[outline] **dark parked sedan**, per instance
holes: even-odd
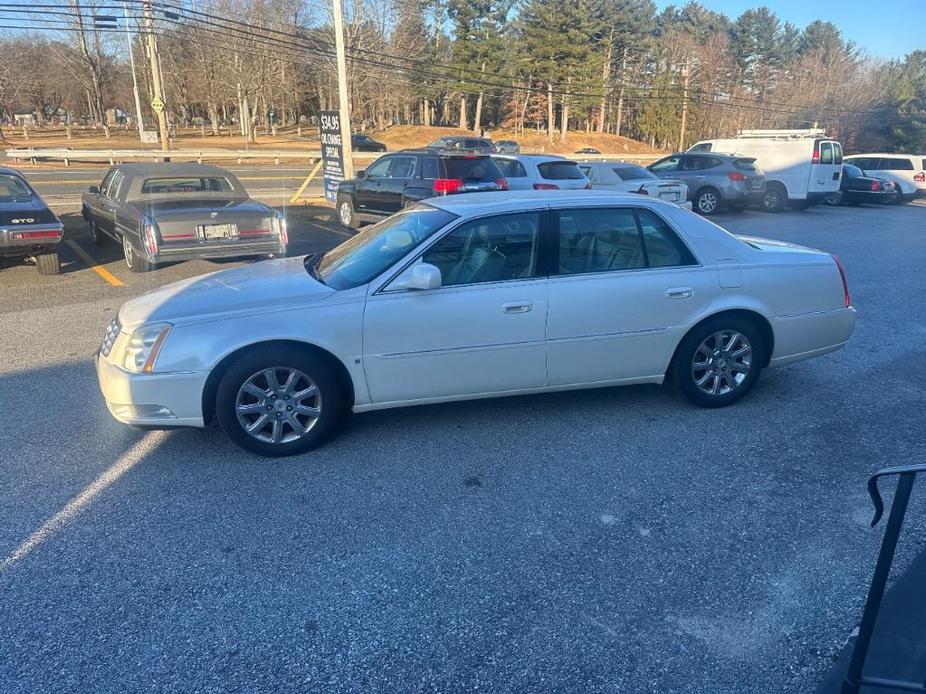
[[[61,222],[17,170],[0,167],[0,257],[33,258],[40,274],[53,275],[60,273],[58,246],[63,234]]]
[[[386,145],[371,138],[367,135],[363,134],[353,134],[351,137],[351,143],[353,151],[376,152],[384,152],[387,150]]]
[[[243,186],[233,174],[221,168],[199,164],[125,164],[111,167],[99,186],[91,186],[82,198],[82,215],[88,222],[95,241],[100,244],[108,237],[122,243],[126,265],[134,272],[143,272],[153,269],[158,263],[193,259],[273,255],[285,255],[287,240],[286,224],[283,215],[270,207],[250,199]]]
[[[838,205],[843,204],[856,205],[865,203],[880,204],[888,204],[896,201],[899,193],[895,182],[865,174],[861,169],[853,165],[844,162],[843,166],[839,192],[826,200],[830,204]]]

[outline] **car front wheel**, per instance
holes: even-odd
[[[236,444],[249,451],[266,456],[284,456],[302,453],[317,447],[328,437],[342,414],[340,388],[329,364],[315,353],[288,346],[267,346],[248,352],[233,363],[222,377],[216,395],[216,417],[223,430]]]
[[[338,217],[341,224],[349,228],[358,228],[360,225],[354,206],[352,198],[348,196],[342,196],[337,199],[337,205]]]
[[[747,320],[737,317],[723,317],[703,323],[687,335],[679,346],[674,362],[674,377],[683,394],[692,402],[703,407],[713,408],[727,406],[737,401],[752,388],[759,376],[765,355],[762,339],[755,327]]]

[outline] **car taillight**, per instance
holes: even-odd
[[[747,176],[743,173],[739,171],[732,171],[727,174],[728,179],[732,181],[747,181]]]
[[[913,180],[916,182],[923,183],[921,182],[926,182],[926,171],[922,171],[914,175]]]
[[[499,189],[505,191],[509,190],[509,185],[506,179],[504,177],[495,179],[495,182]]]
[[[635,191],[634,192],[638,194],[645,195],[649,195],[649,193],[644,184],[641,184],[640,188]]]
[[[464,181],[461,179],[436,179],[434,182],[434,192],[438,194],[444,195],[456,192],[464,186]]]
[[[538,190],[556,190],[560,188],[557,184],[547,183],[533,183],[533,189]]]
[[[820,162],[820,155],[819,150],[814,149],[812,156],[812,164],[819,164]]]
[[[151,258],[155,257],[158,252],[158,245],[156,231],[153,223],[149,220],[145,218],[143,226],[143,239],[146,250]]]
[[[852,305],[844,268],[841,262],[837,256],[831,254],[839,272],[844,292],[844,307],[848,308]]]
[[[41,231],[15,232],[11,234],[12,238],[25,240],[34,239],[57,238],[61,236],[61,232],[58,230],[45,230]]]
[[[870,190],[873,191],[880,191],[882,190],[882,186],[880,182],[876,181],[872,181],[870,185]]]

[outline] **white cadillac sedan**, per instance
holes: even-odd
[[[181,281],[124,303],[108,329],[97,360],[99,383],[111,414],[122,422],[150,427],[203,426],[215,417],[228,436],[248,450],[267,455],[289,455],[317,447],[345,413],[455,400],[673,380],[690,400],[707,408],[729,405],[750,391],[762,369],[836,351],[849,340],[855,320],[842,267],[830,254],[779,242],[734,237],[712,223],[674,205],[642,196],[592,191],[478,193],[427,200],[370,227],[326,254],[264,262]]]

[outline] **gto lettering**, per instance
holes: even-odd
[[[12,224],[30,224],[35,222],[35,218],[22,218],[18,219],[11,219]]]

